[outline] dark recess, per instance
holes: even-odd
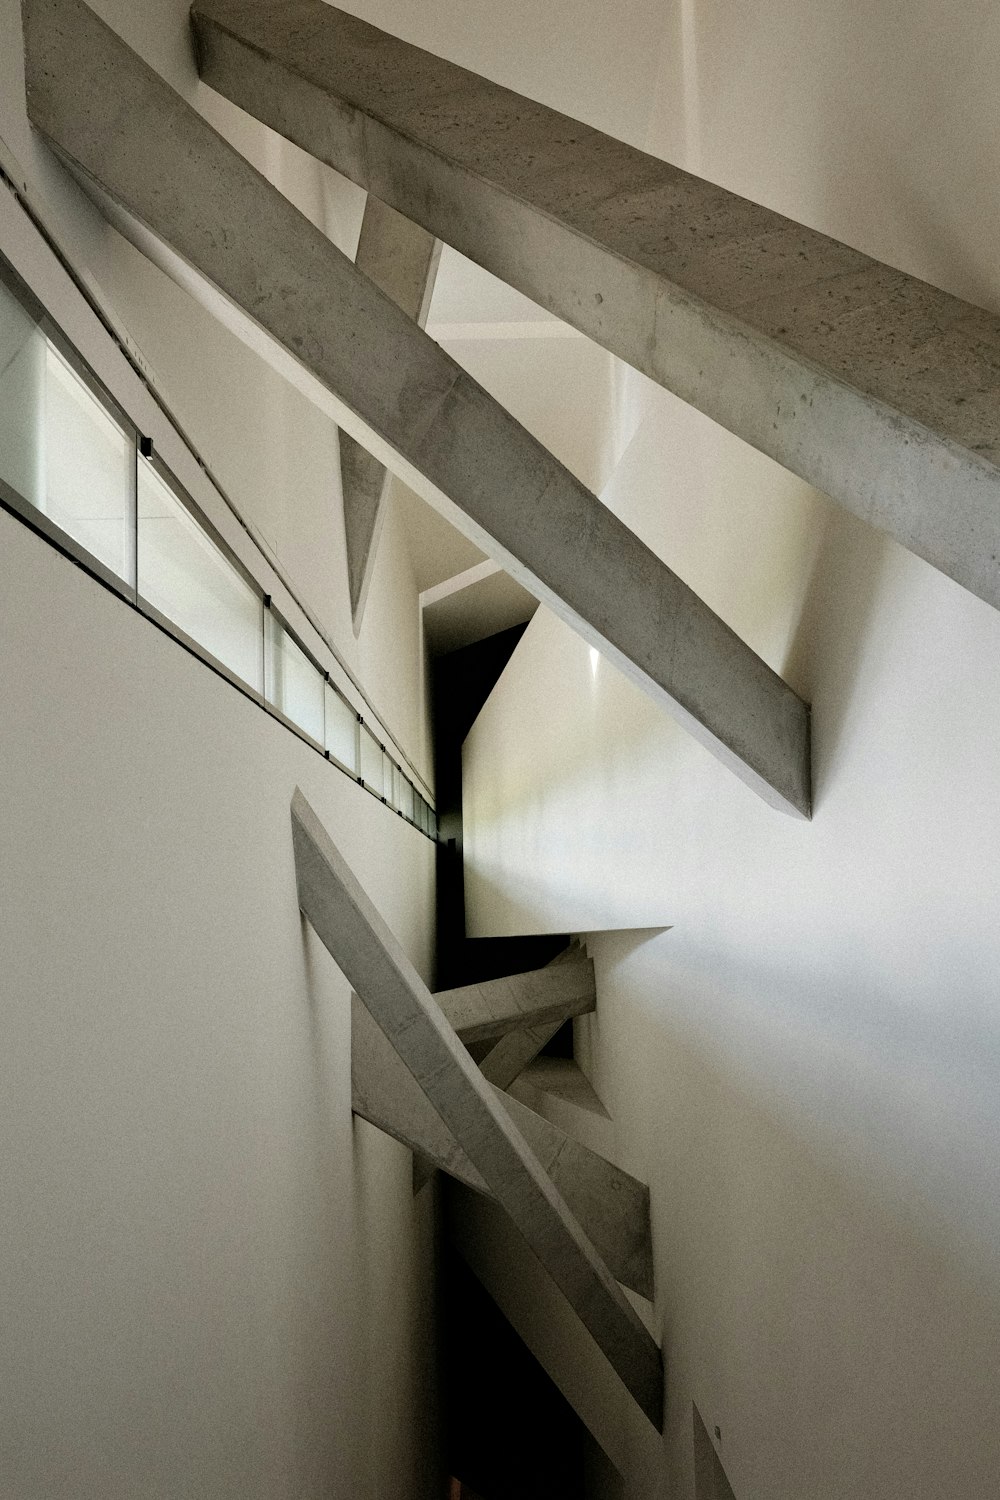
[[[435,659],[432,663],[432,727],[434,746],[436,800],[440,838],[437,854],[437,988],[445,989],[545,966],[568,942],[565,936],[472,939],[466,938],[462,842],[462,745],[526,627],[519,625]]]
[[[583,1500],[586,1432],[579,1418],[456,1252],[443,1248],[440,1279],[443,1333],[440,1349],[447,1471],[482,1500]],[[437,851],[437,987],[443,989],[542,967],[567,945],[567,936],[473,939],[466,938],[462,840],[462,744],[507,663],[525,627],[520,625],[432,661],[432,710],[436,801],[441,841]],[[545,1049],[572,1056],[572,1022]]]

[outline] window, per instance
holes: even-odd
[[[262,637],[262,597],[243,577],[210,538],[183,503],[147,460],[140,458],[138,473],[138,590],[140,597],[250,686],[263,692]]]
[[[358,776],[359,748],[358,743],[359,721],[356,713],[339,693],[330,685],[326,686],[326,750],[351,774]]]
[[[52,342],[36,318],[9,287],[0,282],[0,479],[117,577],[130,584],[135,583],[134,542],[134,433],[98,395],[66,354]]]
[[[270,702],[322,747],[325,739],[325,679],[317,667],[285,628],[273,610],[267,611],[266,696]]]
[[[361,742],[360,773],[367,787],[380,797],[386,794],[384,788],[383,755],[381,746],[364,724],[361,724]]]
[[[46,350],[44,477],[44,513],[115,574],[129,583],[135,582],[133,543],[135,436],[123,430],[57,349],[49,343]]]

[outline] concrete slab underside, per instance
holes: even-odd
[[[292,805],[292,835],[301,910],[496,1202],[504,1209],[644,1413],[659,1427],[663,1416],[663,1375],[660,1351],[507,1112],[479,1072],[441,1010],[344,861],[301,792],[296,792]]]
[[[702,601],[211,128],[79,0],[28,0],[24,6],[29,117],[67,162],[169,244],[299,360],[370,431],[374,454],[396,464],[402,477],[658,702],[771,805],[806,816],[810,806],[809,719],[807,706]]]
[[[194,9],[203,77],[217,90],[529,296],[924,558],[994,606],[1000,605],[1000,319],[885,264],[432,55],[316,0],[197,0]]]

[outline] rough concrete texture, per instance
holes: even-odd
[[[354,264],[422,328],[429,311],[441,248],[439,241],[373,195],[368,195]],[[391,476],[382,463],[347,433],[340,433],[340,453],[349,592],[355,633],[359,632],[372,574]]]
[[[481,1040],[460,1035],[470,1054],[487,1080],[501,1090],[506,1090],[547,1044],[564,1023],[564,1018],[557,1014],[555,1018],[529,1026],[517,1026],[506,1031],[495,1040],[493,1035]],[[587,959],[579,940],[574,940],[545,967],[550,968]],[[418,1193],[433,1174],[433,1166],[418,1157],[414,1157],[413,1192]],[[444,991],[435,996],[440,1002],[442,995],[460,993],[456,991]],[[596,987],[592,985],[595,1005],[596,1001]]]
[[[593,1011],[596,1007],[596,991],[592,960],[582,958],[573,963],[547,966],[536,970],[435,993],[435,998],[465,1044],[503,1036],[518,1029],[554,1023],[557,1027],[572,1017]]]
[[[292,803],[292,832],[300,908],[498,1204],[510,1215],[518,1230],[584,1324],[643,1412],[659,1428],[663,1414],[663,1373],[659,1349],[497,1097],[474,1064],[450,1024],[340,854],[301,792],[297,790]]]
[[[33,123],[76,170],[162,238],[298,359],[402,464],[401,473],[477,544],[653,697],[772,805],[807,816],[810,808],[809,718],[807,706],[675,574],[567,471],[79,0],[27,0],[24,6],[28,111]]]
[[[485,1077],[498,1088],[506,1091],[524,1070],[538,1055],[563,1024],[559,1019],[509,1031],[491,1046],[487,1046],[476,1058]],[[586,957],[586,951],[579,939],[575,939],[549,963],[548,969],[574,963]]]
[[[494,1088],[494,1096],[503,1107],[616,1279],[638,1295],[653,1299],[653,1270],[648,1188],[520,1102]],[[352,1000],[352,1105],[354,1112],[414,1150],[422,1159],[478,1191],[493,1196],[480,1172],[475,1168],[435,1110],[428,1097],[356,994]]]
[[[202,76],[219,91],[591,337],[993,604],[1000,605],[1000,319],[889,266],[382,32],[317,0],[196,0]]]
[[[552,1038],[563,1023],[558,1020],[512,1031],[501,1037],[495,1044],[480,1060],[480,1069],[489,1082],[502,1089],[509,1088],[529,1064],[533,1061]]]
[[[576,1110],[605,1119],[611,1117],[588,1077],[573,1058],[555,1057],[539,1057],[525,1070],[518,1083],[518,1087],[525,1102],[530,1102],[526,1090],[531,1090],[567,1104]]]

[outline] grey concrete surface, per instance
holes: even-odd
[[[539,1023],[507,1032],[491,1045],[485,1044],[471,1044],[474,1048],[481,1045],[485,1048],[476,1057],[484,1076],[493,1084],[503,1090],[508,1089],[554,1036],[563,1023],[559,1020]],[[574,963],[586,957],[586,949],[579,939],[575,939],[551,961],[547,968],[551,969]]]
[[[617,1132],[608,1110],[587,1076],[574,1058],[553,1057],[542,1055],[533,1060],[510,1085],[509,1092],[516,1099],[601,1155],[613,1158],[617,1144]]]
[[[403,42],[317,0],[195,0],[202,76],[216,89],[505,280],[918,554],[996,607],[1000,603],[1000,319],[868,256]]]
[[[664,707],[771,804],[803,816],[810,811],[809,714],[806,705],[674,573],[568,472],[79,0],[24,0],[28,113],[34,125],[76,171],[165,241],[304,365],[371,432],[377,456],[394,455],[403,477],[507,570]]]
[[[430,307],[441,248],[439,241],[370,193],[365,207],[354,265],[423,328]],[[340,435],[340,454],[349,593],[355,634],[359,632],[372,575],[391,476],[383,464],[344,431]]]
[[[557,1027],[570,1018],[593,1011],[596,1007],[596,990],[592,960],[580,958],[572,963],[547,966],[536,970],[435,993],[435,999],[465,1044],[501,1037],[519,1029],[553,1023]]]
[[[653,1296],[653,1269],[648,1188],[511,1096],[495,1088],[495,1095],[617,1281],[650,1301]],[[421,1159],[478,1191],[494,1196],[362,1001],[352,996],[352,1107],[354,1112],[412,1149]]]
[[[524,1072],[519,1081],[519,1089],[530,1089],[590,1114],[610,1119],[607,1110],[586,1074],[574,1058],[562,1057],[538,1057]]]
[[[644,1413],[659,1427],[663,1416],[663,1372],[659,1349],[577,1221],[476,1066],[403,951],[354,876],[300,790],[292,800],[291,821],[299,904],[303,913],[497,1203],[503,1207]]]
[[[565,1022],[558,1012],[554,1018],[528,1026],[517,1025],[496,1038],[492,1036],[480,1039],[460,1035],[473,1059],[489,1082],[505,1091],[541,1051]],[[547,970],[564,965],[586,961],[586,952],[579,940],[574,940],[546,966]],[[433,1167],[416,1157],[413,1174],[413,1192],[418,1193],[433,1174]],[[466,993],[458,990],[439,992],[436,997],[440,1000],[441,995]],[[594,1005],[596,1005],[596,988],[594,988]]]
[[[549,1042],[563,1023],[559,1021],[553,1021],[512,1031],[501,1037],[480,1060],[480,1070],[490,1083],[502,1089],[508,1089]]]

